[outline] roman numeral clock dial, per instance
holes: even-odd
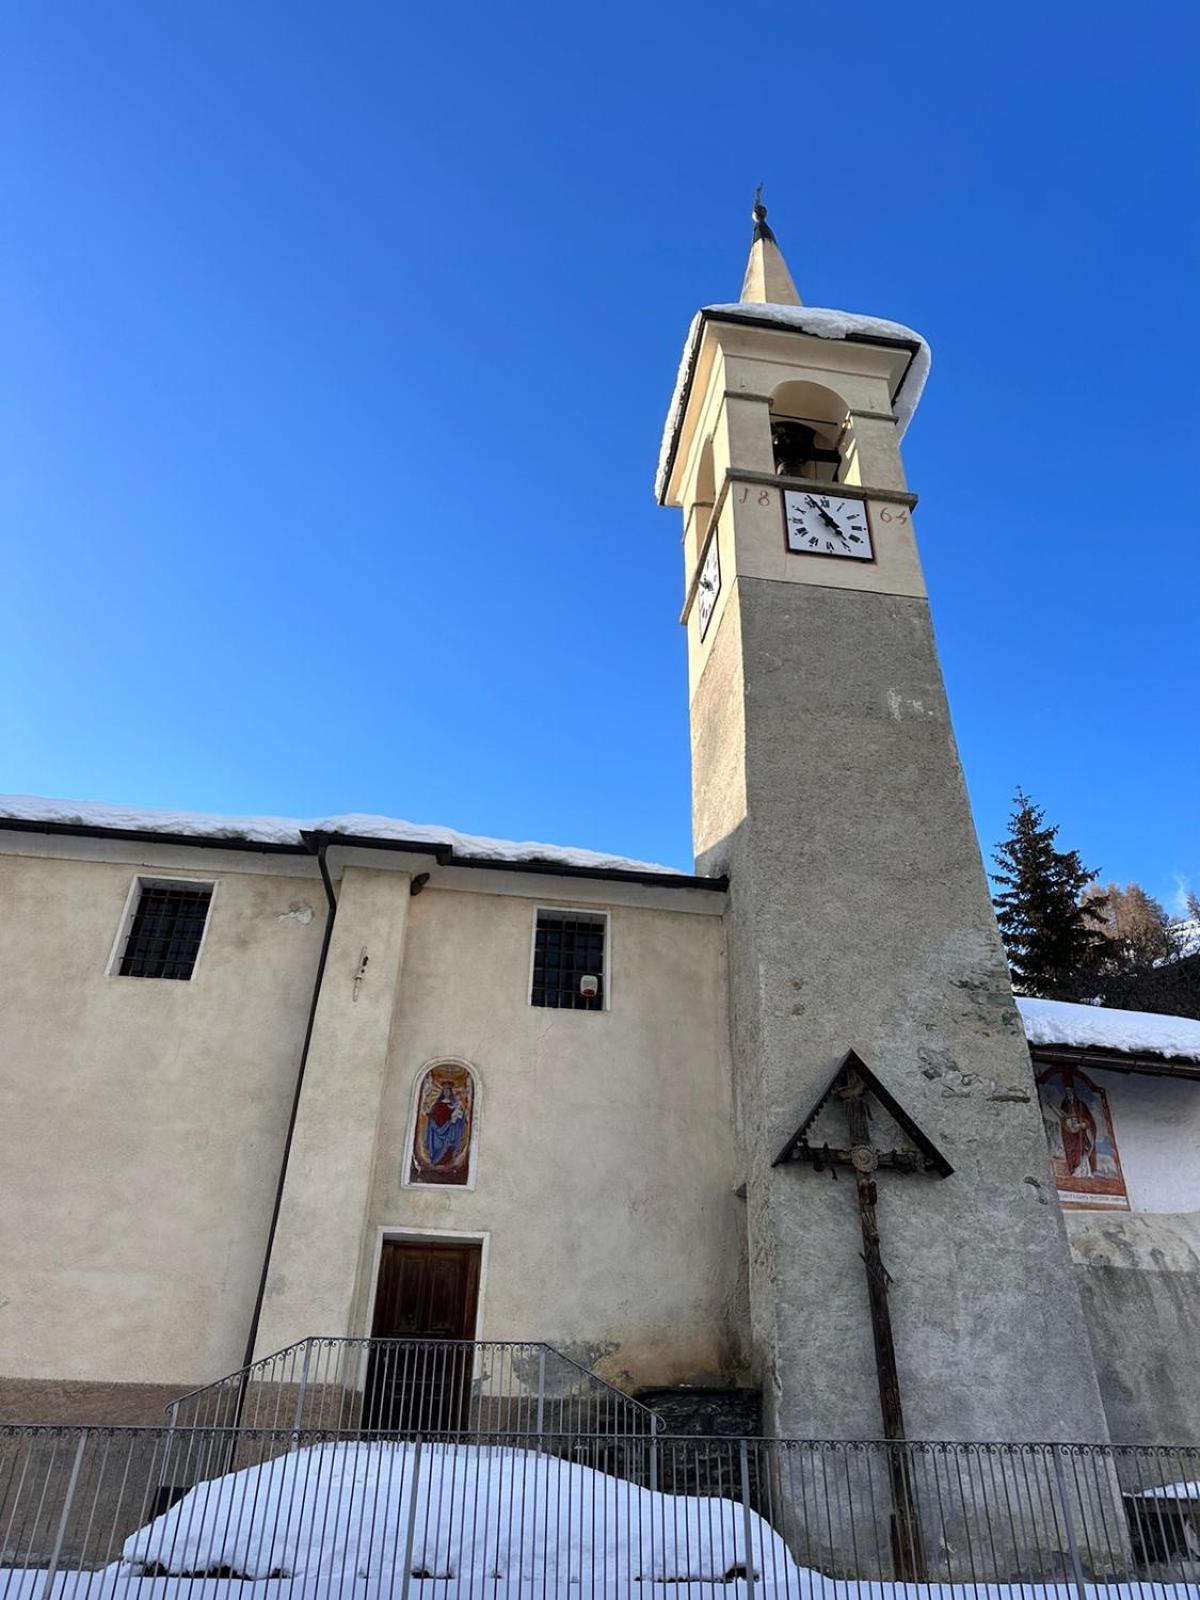
[[[721,578],[719,553],[715,528],[710,534],[698,573],[696,602],[698,610],[699,634],[702,642],[705,638],[721,587]]]
[[[788,489],[783,491],[783,507],[788,552],[870,561],[875,559],[865,503],[859,499],[813,492]]]

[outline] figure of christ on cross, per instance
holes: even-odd
[[[772,1165],[801,1159],[819,1171],[828,1166],[849,1166],[855,1175],[879,1399],[885,1439],[898,1444],[906,1438],[888,1294],[890,1278],[882,1260],[877,1213],[878,1191],[875,1176],[880,1167],[905,1172],[933,1172],[946,1177],[953,1171],[942,1155],[852,1051],[848,1053],[811,1113]],[[892,1500],[891,1538],[897,1578],[920,1582],[925,1576],[926,1565],[907,1452],[899,1448],[886,1452]],[[833,1098],[842,1105],[848,1136],[846,1147],[810,1146],[806,1138],[822,1109]],[[879,1150],[871,1140],[868,1100],[873,1095],[912,1141],[913,1149]]]

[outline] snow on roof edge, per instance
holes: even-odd
[[[462,833],[455,829],[366,814],[350,814],[310,820],[269,817],[244,817],[139,808],[20,795],[0,796],[0,827],[5,821],[55,824],[87,828],[165,834],[211,842],[225,840],[268,845],[300,845],[302,832],[324,832],[362,839],[427,844],[433,849],[449,847],[460,858],[508,864],[538,863],[590,870],[647,873],[689,880],[692,875],[667,866],[584,849],[526,841],[510,841]]]
[[[1154,1055],[1173,1059],[1200,1062],[1200,1020],[1164,1014],[1131,1011],[1052,1000],[1019,996],[1017,1002],[1029,1045],[1103,1049],[1131,1055]]]
[[[662,504],[683,410],[685,396],[698,349],[700,328],[705,316],[736,317],[755,322],[771,322],[824,338],[839,339],[862,337],[917,344],[917,352],[894,398],[898,435],[902,439],[919,403],[931,366],[931,348],[923,336],[907,326],[886,319],[825,308],[741,302],[707,305],[693,317],[688,331],[664,425],[655,480],[655,499]]]

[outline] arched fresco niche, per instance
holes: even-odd
[[[422,1074],[417,1093],[408,1178],[409,1183],[466,1186],[470,1181],[476,1098],[474,1077],[469,1068],[458,1062],[435,1063]]]
[[[1059,1195],[1064,1205],[1129,1208],[1125,1183],[1106,1094],[1096,1083],[1074,1066],[1049,1067],[1037,1076],[1038,1091]]]

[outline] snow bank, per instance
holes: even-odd
[[[1030,1045],[1055,1045],[1112,1050],[1132,1054],[1149,1054],[1176,1059],[1200,1062],[1200,1021],[1186,1018],[1025,997],[1016,998]]]
[[[1159,1499],[1189,1501],[1200,1500],[1200,1482],[1183,1482],[1142,1490],[1137,1498],[1146,1499]]]
[[[904,325],[885,319],[825,308],[740,302],[707,306],[693,318],[687,336],[663,432],[655,482],[655,496],[660,502],[665,492],[676,437],[682,418],[684,399],[698,351],[702,320],[706,314],[772,323],[826,339],[869,338],[917,344],[917,351],[894,398],[898,437],[903,438],[923,392],[932,361],[929,343],[918,333]]]
[[[408,1573],[419,1579],[513,1580],[536,1577],[542,1584],[620,1586],[646,1582],[721,1581],[743,1574],[750,1559],[756,1576],[770,1584],[788,1584],[797,1572],[782,1540],[763,1519],[730,1500],[667,1495],[534,1450],[459,1444],[427,1444],[418,1456],[409,1442],[323,1443],[203,1483],[124,1543],[119,1571],[129,1574],[364,1580],[386,1585]]]
[[[429,844],[432,849],[450,848],[458,858],[514,863],[534,862],[594,869],[650,872],[676,877],[686,876],[675,869],[648,862],[576,848],[526,841],[517,842],[465,834],[451,828],[365,814],[349,814],[307,821],[272,817],[240,817],[165,810],[154,810],[18,795],[0,796],[0,819],[80,825],[89,827],[176,835],[201,840],[227,839],[269,844],[299,844],[301,831],[320,831],[348,836]]]

